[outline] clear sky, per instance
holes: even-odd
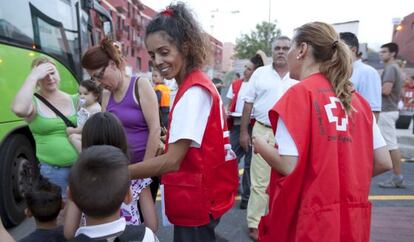
[[[271,21],[277,20],[277,25],[281,30],[283,35],[292,37],[294,28],[311,21],[321,21],[329,23],[345,22],[359,20],[359,26],[358,37],[361,43],[366,42],[370,48],[378,49],[379,45],[391,41],[393,24],[392,23],[393,18],[402,18],[410,13],[414,12],[414,0],[345,0],[341,1],[337,0],[286,0],[282,1],[276,0],[183,0],[182,2],[187,3],[194,13],[204,29],[222,42],[234,42],[243,33],[247,34],[254,30],[257,23],[269,20],[269,13]],[[142,2],[157,11],[164,9],[171,2],[176,2],[169,0],[142,0]],[[239,11],[239,13],[231,13],[234,11]]]

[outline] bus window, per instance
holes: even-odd
[[[20,0],[18,1],[0,1],[0,41],[14,45],[21,46],[27,48],[34,48],[59,60],[79,78],[81,77],[80,59],[75,57],[79,56],[80,51],[79,40],[78,21],[76,11],[76,1],[63,0],[53,1],[52,5],[49,1],[39,0]]]
[[[71,53],[65,31],[61,22],[52,19],[45,15],[32,5],[30,5],[34,35],[34,45],[36,48],[41,50],[60,60],[73,70],[75,69],[72,53]]]
[[[33,33],[31,25],[31,20],[25,16],[30,16],[28,5],[27,1],[0,1],[0,40],[11,42],[29,47],[31,47],[33,43]],[[17,8],[20,11],[16,11]],[[25,4],[27,5],[25,8]]]

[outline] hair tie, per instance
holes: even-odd
[[[335,40],[332,44],[332,49],[336,49],[338,42],[338,40]]]
[[[169,8],[166,8],[163,12],[162,10],[161,15],[171,17],[173,14],[173,10],[172,9],[168,7]]]

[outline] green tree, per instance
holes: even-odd
[[[281,32],[279,28],[277,28],[277,22],[273,23],[265,22],[256,25],[256,30],[252,31],[249,35],[247,34],[243,34],[238,38],[236,40],[235,53],[235,57],[242,59],[250,58],[255,55],[256,51],[260,49],[264,51],[267,56],[271,56],[271,42],[274,37],[280,36]]]

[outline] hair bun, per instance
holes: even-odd
[[[101,40],[100,44],[100,48],[104,51],[107,52],[108,48],[109,46],[109,48],[113,45],[113,41],[106,37],[105,38]]]

